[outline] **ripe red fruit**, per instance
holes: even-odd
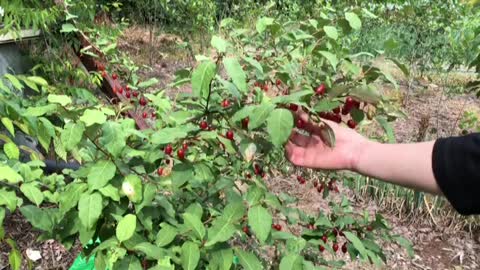
[[[354,100],[352,97],[347,97],[345,101],[345,105],[348,107],[352,107],[353,106],[355,101]]]
[[[328,240],[327,235],[324,235],[322,236],[322,240],[325,244],[327,241]]]
[[[317,187],[318,194],[319,193],[321,193],[322,192],[324,188],[324,184],[322,183],[321,185]]]
[[[254,167],[254,173],[257,175],[261,175],[263,172],[263,170],[261,166],[257,164],[255,164]]]
[[[112,73],[112,78],[113,80],[117,80],[118,76],[115,72],[113,75]]]
[[[254,85],[256,87],[260,87],[260,83],[259,82],[255,82]]]
[[[182,149],[185,150],[189,149],[188,148],[188,143],[184,142],[182,145]]]
[[[164,175],[163,174],[163,170],[165,170],[161,167],[157,169],[157,174],[160,176]]]
[[[185,157],[185,151],[184,149],[180,149],[177,151],[177,155],[180,160],[183,160]]]
[[[355,129],[355,128],[357,124],[353,119],[349,119],[351,120],[348,120],[347,124],[349,128],[354,129]]]
[[[230,101],[228,99],[224,99],[221,104],[222,107],[225,108],[229,107],[230,105]]]
[[[131,97],[131,93],[132,92],[128,91],[125,93],[125,97],[128,99],[132,98]]]
[[[367,225],[367,231],[373,231],[373,227],[369,225],[368,227]]]
[[[262,87],[263,91],[267,92],[269,89],[268,85],[266,84]]]
[[[105,78],[109,75],[107,73],[104,69],[102,72],[102,77]]]
[[[226,138],[230,140],[233,140],[234,138],[234,132],[230,130],[226,132]]]
[[[132,94],[134,97],[138,97],[139,93],[140,92],[134,91],[133,90]]]
[[[340,114],[333,114],[332,118],[332,122],[333,121],[337,123],[341,123],[342,122],[342,118],[341,118]]]
[[[296,127],[299,129],[301,129],[305,128],[305,121],[301,120],[303,119],[298,119],[296,123]]]
[[[325,249],[325,247],[320,245],[319,248],[320,252],[323,252]]]
[[[273,229],[274,229],[278,231],[281,231],[282,230],[282,226],[279,224],[274,224],[272,225]]]
[[[130,89],[129,85],[126,85],[125,88],[126,91],[130,91]]]
[[[156,118],[157,115],[156,112],[152,112],[151,115],[152,118]]]
[[[321,84],[321,85],[317,87],[315,91],[316,95],[323,96],[325,94],[326,90],[326,86],[323,84]]]
[[[199,126],[202,130],[206,130],[208,127],[208,123],[205,121],[201,121],[199,125]]]
[[[338,235],[338,231],[337,228],[334,228],[333,232],[335,237],[339,236]]]
[[[339,248],[338,244],[336,243],[335,242],[332,246],[332,249],[335,251],[333,252],[337,252]]]
[[[144,119],[148,117],[148,116],[147,112],[144,112],[143,111],[142,116]]]
[[[342,115],[348,115],[350,113],[350,109],[345,105],[343,106],[341,111]]]
[[[296,112],[298,109],[298,105],[296,104],[290,104],[289,107],[290,110],[294,112]]]
[[[316,189],[318,186],[318,182],[316,181],[315,182],[314,180],[313,185]]]
[[[338,108],[334,108],[333,111],[335,114],[339,114],[341,111],[340,107],[336,107]]]
[[[279,86],[282,84],[282,81],[279,79],[276,80],[276,85]]]
[[[98,70],[103,71],[105,70],[105,66],[101,63],[97,63],[96,65],[97,65]]]
[[[172,151],[173,151],[173,147],[169,144],[165,147],[164,152],[166,153],[164,154],[171,155]]]
[[[147,101],[145,98],[146,97],[141,97],[139,101],[139,104],[142,106],[146,106],[148,102]]]
[[[118,89],[118,93],[121,94],[123,94],[123,88],[120,86]]]
[[[249,234],[249,230],[248,226],[244,226],[243,228],[243,232],[246,234]]]
[[[249,120],[248,116],[247,118],[242,119],[242,128],[247,129],[248,129]]]
[[[343,253],[347,253],[347,243],[345,243],[343,244],[341,249]]]

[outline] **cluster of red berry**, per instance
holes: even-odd
[[[339,250],[339,246],[337,242],[336,241],[338,240],[339,236],[343,237],[345,236],[344,233],[336,228],[333,229],[333,234],[335,238],[335,240],[332,245],[332,248],[334,252],[337,252]],[[342,252],[345,253],[347,252],[347,248],[348,242],[344,242],[344,243],[341,248]],[[326,244],[328,240],[328,237],[326,232],[322,237],[322,241]],[[321,246],[320,244],[319,249],[322,253],[325,249],[326,248],[322,245]]]

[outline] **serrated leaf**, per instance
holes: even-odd
[[[16,208],[17,204],[17,197],[14,191],[8,191],[5,189],[0,189],[0,206],[3,205],[4,205],[11,211],[9,212],[14,212]]]
[[[127,135],[123,128],[121,124],[111,121],[106,121],[102,126],[102,137],[100,138],[100,142],[107,150],[110,153],[115,157],[121,154],[122,150],[126,147],[126,139]]]
[[[266,30],[268,26],[272,25],[274,23],[274,19],[273,18],[263,17],[259,19],[256,24],[256,29],[259,34],[261,34]]]
[[[54,217],[52,211],[55,211],[55,209],[41,209],[35,206],[31,205],[28,205],[20,207],[20,211],[25,218],[30,222],[32,226],[38,229],[48,232],[52,230],[55,224]]]
[[[378,90],[374,85],[370,84],[368,85],[363,85],[353,88],[350,93],[351,96],[356,98],[359,100],[367,102],[367,103],[376,104],[382,99],[382,97]]]
[[[21,185],[20,189],[22,192],[30,201],[34,203],[38,206],[43,202],[44,198],[44,196],[40,189],[36,187],[33,183],[25,183]]]
[[[79,123],[67,123],[61,133],[60,137],[62,144],[67,152],[71,150],[81,141],[85,128],[83,124]]]
[[[162,247],[163,247],[171,243],[175,238],[177,234],[177,229],[174,227],[168,224],[165,223],[161,225],[161,230],[157,233],[155,242],[157,246]]]
[[[122,218],[118,223],[117,227],[116,228],[116,236],[119,242],[123,242],[131,238],[133,235],[135,231],[136,227],[136,223],[137,219],[135,215],[129,214],[128,214]]]
[[[265,103],[267,104],[262,104],[255,106],[250,116],[250,119],[248,127],[250,131],[251,130],[255,129],[261,126],[266,120],[269,116],[271,112],[275,109],[275,105],[270,103]]]
[[[38,85],[43,86],[48,86],[48,83],[44,78],[36,76],[28,76],[27,79],[33,82]]]
[[[15,143],[11,142],[9,143],[4,144],[3,148],[4,152],[9,159],[13,159],[18,160],[20,156],[20,152],[18,148]]]
[[[235,228],[231,223],[226,220],[222,218],[219,218],[214,221],[212,225],[208,230],[208,236],[207,238],[208,240],[205,245],[207,247],[211,246],[219,242],[223,242],[228,240],[232,237],[235,232]]]
[[[299,255],[295,254],[291,254],[282,258],[281,262],[280,263],[279,270],[303,270],[303,258]]]
[[[226,41],[222,38],[216,35],[214,35],[211,40],[211,45],[220,53],[225,53],[227,49],[228,43],[227,41]]]
[[[392,126],[385,116],[379,116],[375,118],[376,120],[382,127],[386,133],[387,134],[388,142],[394,144],[392,143],[396,143],[396,140],[393,127]]]
[[[23,181],[23,177],[11,168],[7,166],[0,166],[0,180],[8,180],[6,181],[10,183],[13,184],[19,183],[21,181]]]
[[[188,131],[187,129],[178,127],[179,128],[164,128],[152,135],[151,142],[154,144],[166,144],[174,142],[180,139],[182,139],[188,136]]]
[[[256,206],[251,208],[248,212],[248,223],[251,228],[261,243],[264,243],[267,239],[270,233],[272,224],[272,217],[268,210],[260,206]]]
[[[322,99],[316,104],[314,108],[315,112],[329,112],[343,104],[338,101],[334,101],[326,99]]]
[[[290,135],[293,128],[293,124],[294,120],[292,114],[289,110],[283,109],[276,109],[271,112],[267,120],[267,130],[270,136],[272,142],[275,146],[279,147],[286,143]]]
[[[138,176],[134,175],[128,175],[124,180],[122,184],[122,191],[129,199],[131,201],[134,203],[138,203],[142,201],[143,196],[142,191],[142,182],[140,178]]]
[[[155,78],[150,78],[149,80],[145,81],[142,82],[137,85],[138,88],[143,89],[141,88],[146,88],[150,87],[159,83],[159,80]]]
[[[72,103],[72,101],[70,97],[65,95],[60,95],[50,94],[48,97],[48,102],[50,103],[54,103],[59,104],[63,106],[65,106],[71,103]]]
[[[80,118],[81,121],[84,122],[87,127],[91,126],[95,124],[101,124],[105,123],[107,119],[106,115],[102,111],[98,110],[95,110],[87,109]]]
[[[235,248],[235,253],[239,259],[240,263],[243,267],[246,270],[258,270],[263,269],[263,266],[257,257],[257,256],[250,252],[248,252],[241,250],[237,248],[236,250]]]
[[[99,189],[99,190],[102,195],[111,199],[118,202],[120,200],[119,191],[118,189],[110,184],[108,184],[108,185]]]
[[[337,56],[327,51],[319,51],[319,53],[323,56],[329,61],[332,66],[335,71],[339,62]]]
[[[350,23],[349,24],[353,29],[358,30],[362,27],[362,23],[359,17],[355,13],[351,12],[346,12],[345,15],[346,20]]]
[[[364,120],[365,116],[363,110],[358,110],[360,109],[353,108],[350,113],[353,120],[357,123],[359,123]]]
[[[62,192],[59,197],[59,206],[61,213],[66,213],[77,205],[81,195],[82,195],[85,190],[87,190],[87,184],[83,183],[71,183],[66,187],[65,191]]]
[[[187,270],[192,270],[196,269],[197,266],[200,259],[200,251],[198,245],[192,242],[186,242],[182,245],[181,250],[182,250],[181,255],[181,259],[182,269]]]
[[[110,161],[102,160],[97,162],[91,167],[87,177],[88,181],[88,185],[90,190],[94,190],[99,189],[107,185],[110,180],[115,176],[116,168],[115,164]]]
[[[22,90],[24,86],[21,83],[16,77],[10,74],[5,74],[4,77],[9,80],[12,85],[12,86],[18,90]]]
[[[324,26],[323,29],[329,38],[336,40],[338,39],[338,33],[337,29],[333,26]]]
[[[210,83],[215,76],[216,70],[216,65],[212,61],[208,60],[203,62],[193,71],[192,76],[192,92],[196,97],[200,97],[205,98],[208,96],[208,92],[210,87]]]
[[[185,224],[187,228],[193,231],[198,238],[199,240],[203,240],[204,237],[206,232],[205,226],[203,224],[201,220],[198,216],[188,213],[184,213],[183,216]]]
[[[59,31],[62,33],[66,33],[75,32],[79,31],[74,25],[69,23],[66,23],[62,25],[62,29]]]
[[[214,270],[215,269],[222,270],[229,270],[231,267],[233,263],[233,250],[229,248],[225,248],[214,252],[211,255],[210,264],[215,266]]]
[[[241,202],[239,201],[237,202],[233,202],[226,205],[223,212],[222,218],[228,222],[232,224],[233,224],[239,220],[244,216],[246,209],[245,205]]]
[[[2,123],[5,127],[10,133],[13,136],[15,136],[15,133],[13,123],[10,119],[6,117],[2,117],[1,120]]]
[[[158,260],[165,256],[165,255],[162,249],[150,243],[146,242],[138,244],[133,248],[135,251],[139,251],[145,254],[147,259],[154,260]]]
[[[92,194],[82,194],[78,203],[78,210],[79,217],[83,226],[87,229],[93,228],[96,223],[102,212],[103,207],[102,196],[98,193],[94,193]]]
[[[58,107],[58,105],[54,104],[47,104],[49,105],[34,107],[28,107],[24,114],[26,116],[32,116],[37,117],[42,116],[46,114],[50,114],[57,111]]]
[[[344,233],[346,238],[351,242],[356,250],[358,250],[358,251],[363,259],[366,259],[368,256],[367,251],[365,248],[365,247],[359,238],[354,234],[350,232],[345,231]]]
[[[263,77],[264,76],[264,72],[263,68],[260,63],[256,60],[252,58],[248,57],[243,57],[243,60],[250,64],[252,66],[256,68],[259,73],[257,73],[261,76],[259,77]]]
[[[241,66],[237,58],[227,58],[223,60],[223,61],[226,71],[228,75],[232,80],[235,85],[240,91],[244,93],[248,91],[248,88],[246,80],[246,75]]]

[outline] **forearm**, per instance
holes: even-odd
[[[383,144],[369,141],[363,144],[354,164],[354,170],[360,173],[398,185],[400,185],[435,194],[441,194],[440,189],[435,179],[432,168],[432,152],[435,141],[422,143],[408,144]]]

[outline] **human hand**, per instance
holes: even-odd
[[[322,129],[326,129],[325,124],[313,122],[305,112],[300,111],[295,114],[296,120],[301,119],[306,123],[304,128],[311,136],[307,136],[299,133],[298,131],[294,130],[286,146],[286,156],[288,160],[297,166],[320,169],[326,169],[341,170],[343,169],[354,170],[356,166],[357,160],[360,154],[368,140],[355,131],[337,124],[337,123],[323,119],[324,122],[330,126],[334,133],[336,142],[333,148],[328,146],[322,136]]]

